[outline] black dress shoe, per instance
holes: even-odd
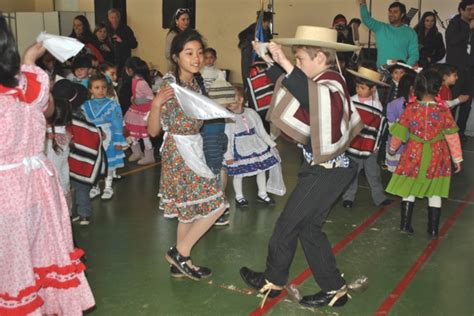
[[[266,281],[263,273],[259,272],[255,272],[246,267],[242,267],[240,270],[240,274],[242,278],[246,284],[254,289],[259,291],[266,285]],[[278,296],[281,292],[281,290],[270,290],[268,297],[273,298]]]
[[[176,247],[171,247],[167,253],[166,252],[165,258],[170,264],[174,266],[182,273],[187,277],[194,280],[199,280],[202,278],[201,277],[198,272],[190,267],[186,262],[192,258],[188,257],[185,257],[181,255],[178,251]]]
[[[393,201],[392,199],[387,199],[389,198],[386,199],[379,204],[379,206],[386,206],[390,205]]]
[[[207,278],[211,276],[212,274],[212,270],[206,267],[198,267],[197,271],[196,269],[195,271],[199,274],[201,278]],[[182,272],[173,265],[171,265],[170,269],[170,273],[172,277],[177,278],[181,278],[186,277]]]
[[[345,286],[342,288],[344,289],[327,292],[321,291],[313,295],[305,296],[301,299],[300,304],[307,307],[321,307],[329,305],[330,306],[334,306],[338,307],[346,304],[348,300],[347,287]],[[334,297],[338,296],[338,298]],[[335,299],[335,301],[332,300]]]
[[[248,202],[245,198],[238,198],[240,199],[235,199],[235,202],[236,206],[241,207],[248,207],[249,203]]]
[[[346,208],[352,208],[353,206],[353,202],[349,200],[344,200],[343,203],[343,207]]]
[[[263,198],[257,195],[257,202],[264,204],[271,205],[275,205],[275,200],[268,195],[267,195]]]

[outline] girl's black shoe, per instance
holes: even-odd
[[[198,267],[197,271],[196,269],[195,271],[199,274],[201,278],[207,278],[211,276],[212,276],[212,270],[206,267]],[[170,269],[170,273],[172,277],[177,278],[187,277],[184,274],[173,265],[171,265]]]
[[[181,255],[178,251],[176,247],[171,247],[165,256],[165,258],[169,263],[175,267],[182,273],[187,277],[194,280],[198,280],[202,279],[198,272],[191,268],[186,262],[192,258],[188,257],[185,257]]]

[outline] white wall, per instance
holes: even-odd
[[[196,27],[205,37],[209,46],[213,47],[217,50],[218,56],[217,66],[231,69],[231,82],[240,82],[240,52],[237,46],[238,41],[237,36],[239,32],[253,22],[259,5],[259,1],[251,0],[196,0],[196,6],[197,18]],[[282,37],[293,36],[297,25],[313,25],[330,27],[334,16],[339,13],[344,14],[348,20],[354,17],[359,17],[359,8],[357,0],[275,0],[275,31]],[[165,69],[164,42],[166,30],[161,29],[161,17],[162,0],[134,0],[128,2],[128,21],[135,33],[139,42],[139,46],[133,53],[147,61],[159,66],[160,69]],[[457,13],[458,0],[423,0],[421,11],[436,9],[443,20]],[[373,0],[372,10],[374,18],[387,21],[388,6],[392,1]],[[402,0],[408,8],[413,7],[418,7],[418,0]],[[368,34],[367,30],[364,26],[360,32],[362,40],[367,42]],[[414,17],[412,27],[416,24],[418,17]]]

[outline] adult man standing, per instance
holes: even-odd
[[[252,41],[255,40],[255,36],[257,23],[255,22],[250,25],[238,34],[239,42],[238,46],[241,51],[241,64],[242,80],[244,85],[248,84],[247,83],[247,79],[249,76],[250,67],[252,66],[253,58],[253,52]],[[264,42],[268,42],[272,37],[270,29],[270,23],[272,19],[272,13],[265,11],[262,18],[262,26],[264,38]],[[257,17],[260,13],[260,11],[257,11]]]
[[[121,18],[120,11],[116,9],[111,9],[108,11],[109,33],[109,37],[110,35],[113,44],[113,48],[115,56],[115,62],[118,68],[119,73],[122,70],[125,62],[131,55],[131,50],[136,48],[139,45],[132,30],[130,27],[123,23],[121,23]]]
[[[473,32],[474,34],[474,0],[464,0],[459,3],[458,10],[459,14],[452,18],[449,23],[446,33],[446,45],[447,49],[446,62],[457,67],[459,78],[453,89],[453,97],[457,97],[462,94],[466,94],[472,97],[474,93],[474,53],[472,52],[474,43]],[[459,133],[462,141],[466,141],[467,139],[464,133],[471,108],[471,99],[465,103],[458,105],[459,110],[457,122],[459,129]]]
[[[419,58],[418,39],[415,31],[408,26],[403,24],[402,20],[406,14],[406,9],[405,5],[399,2],[393,2],[389,7],[388,14],[389,24],[376,20],[370,16],[365,0],[359,0],[360,6],[360,13],[362,21],[370,30],[374,32],[376,36],[377,52],[377,67],[387,64],[387,60],[402,60],[412,66],[417,62]]]

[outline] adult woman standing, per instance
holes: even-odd
[[[171,44],[175,36],[189,28],[190,22],[190,9],[186,8],[179,8],[173,16],[170,26],[169,31],[166,37],[165,55],[167,62],[168,71],[172,71],[172,63],[170,58],[170,54]]]
[[[424,68],[441,60],[445,56],[446,52],[445,46],[443,41],[442,34],[438,30],[436,26],[436,18],[434,12],[428,11],[423,14],[421,19],[419,23],[413,28],[417,34],[419,44],[420,56],[418,64]]]
[[[104,60],[104,59],[98,48],[99,46],[91,29],[90,24],[87,18],[83,15],[79,15],[74,18],[73,23],[73,28],[71,33],[69,37],[75,38],[85,45],[86,54],[87,53],[94,55],[101,64]]]

